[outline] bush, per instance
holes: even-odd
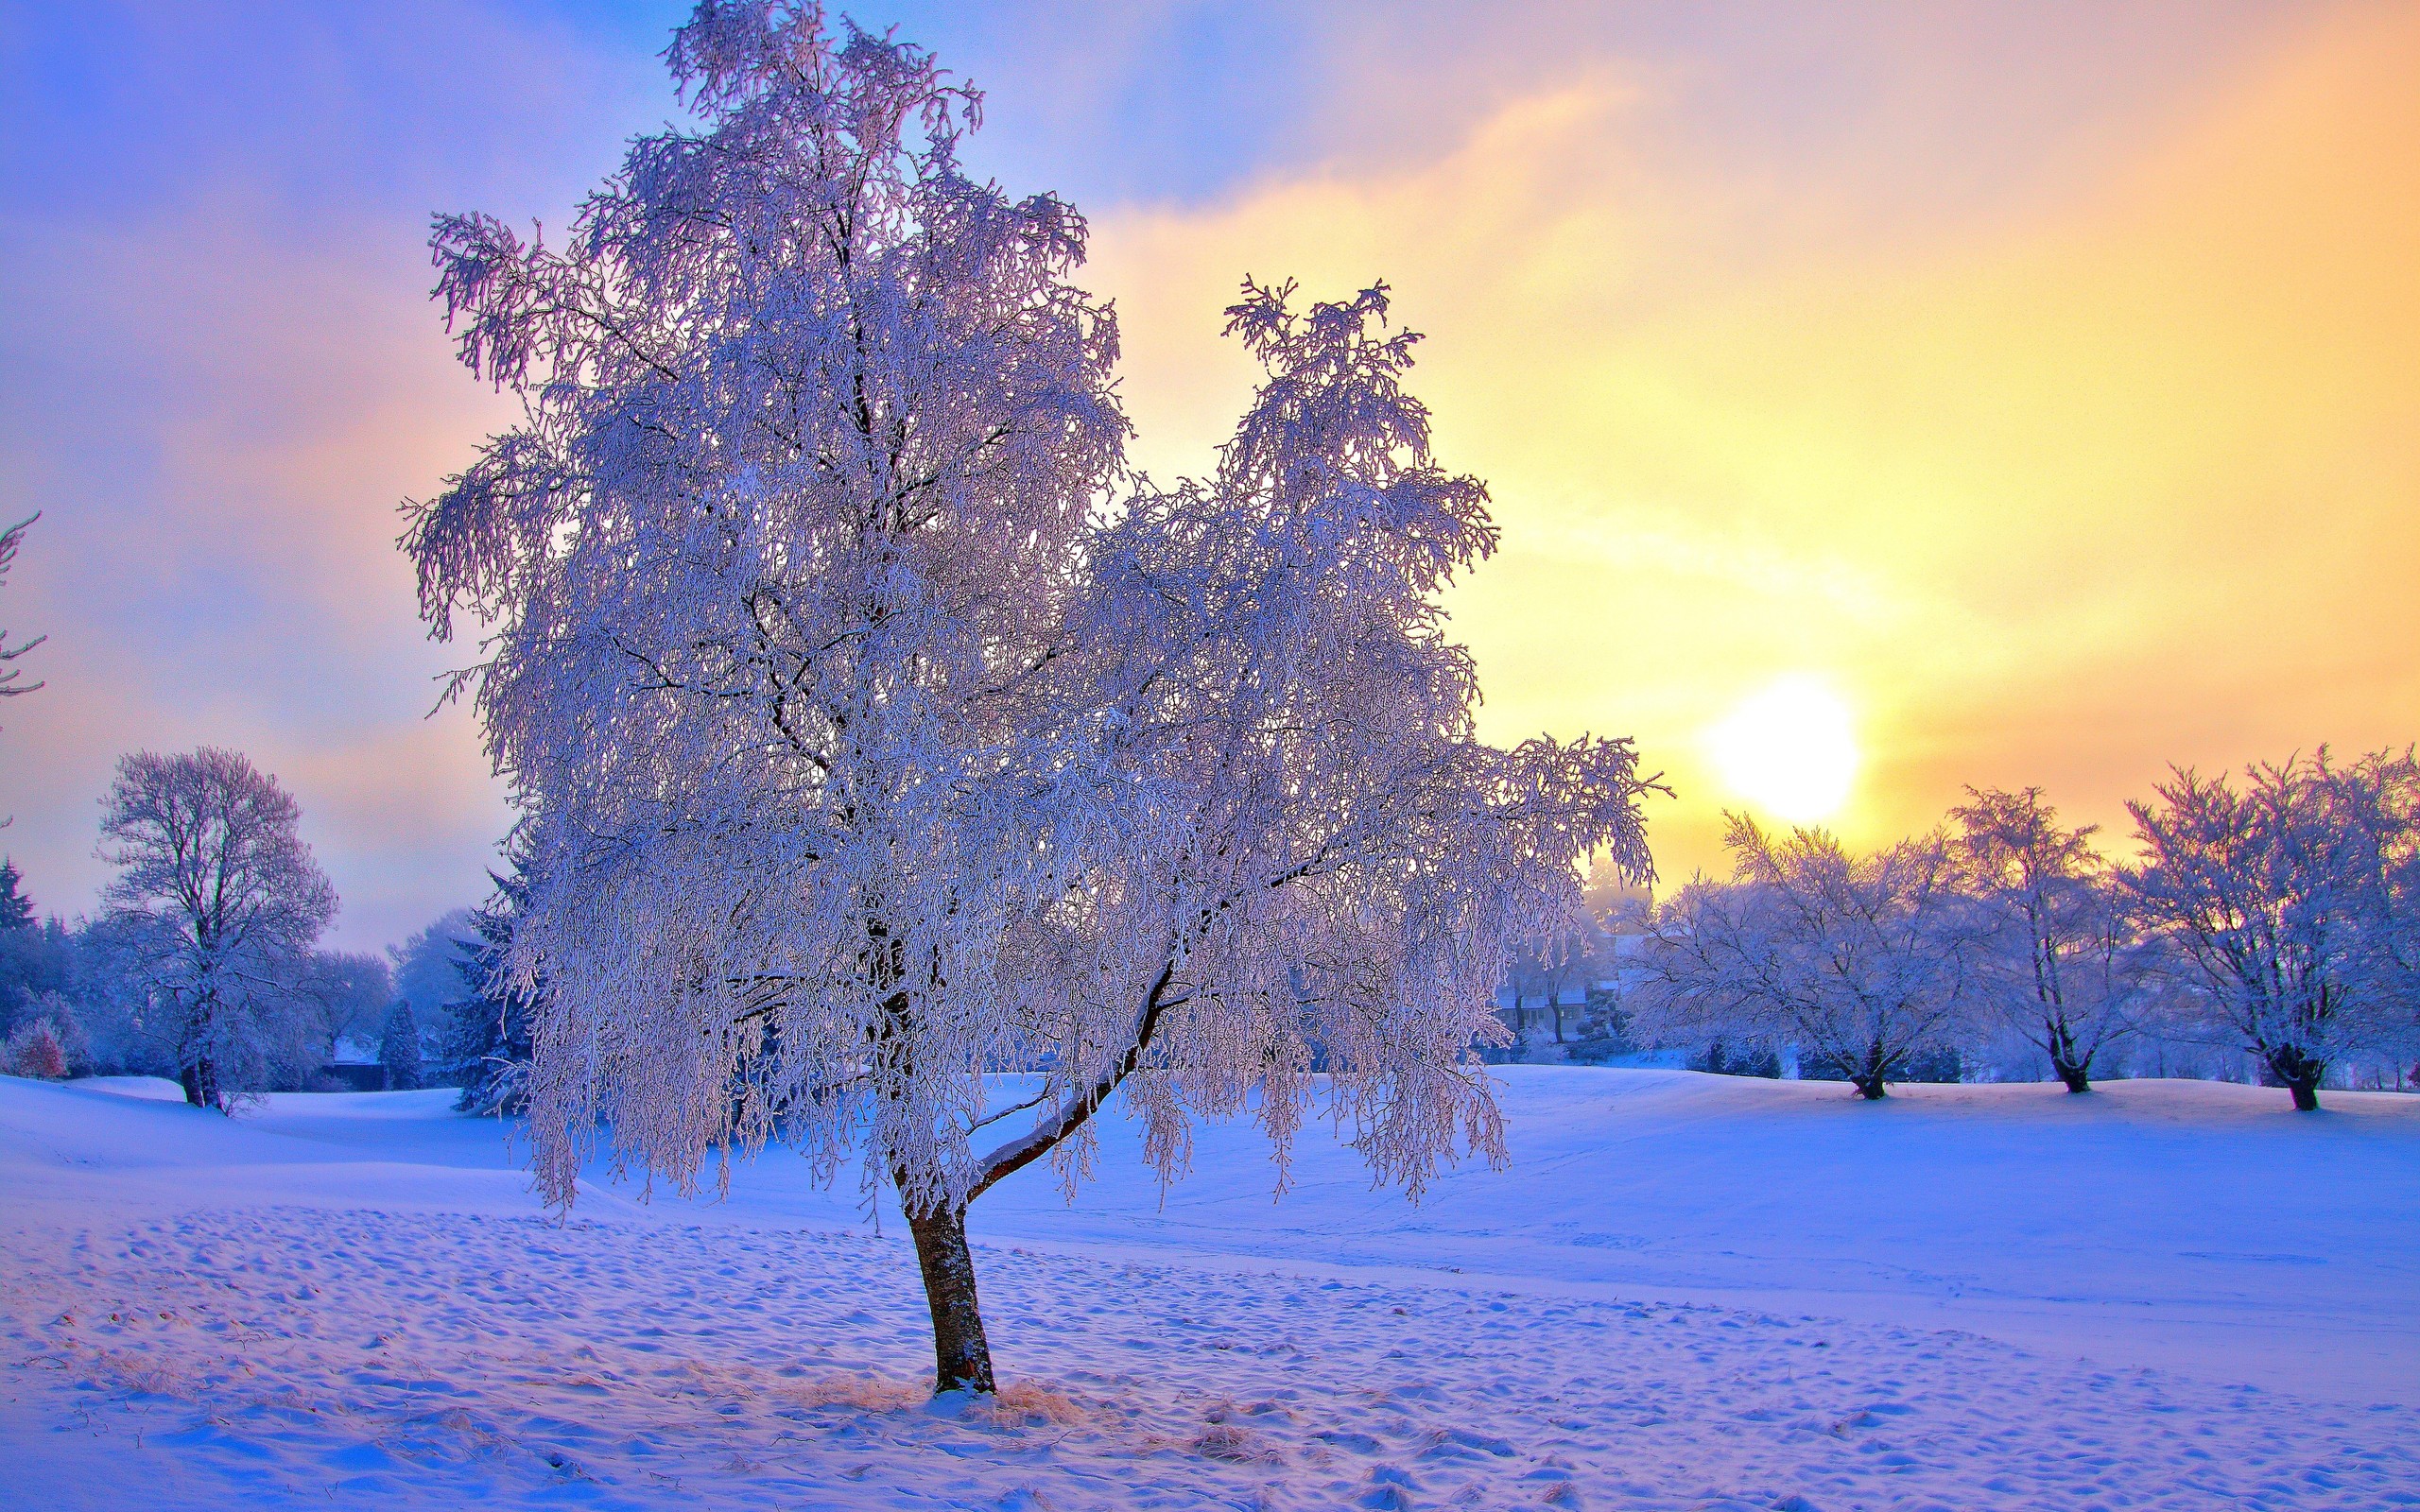
[[[9,1074],[50,1080],[64,1080],[68,1074],[68,1062],[60,1036],[48,1018],[34,1018],[23,1023],[9,1035],[0,1055]]]
[[[1714,1040],[1690,1056],[1687,1065],[1688,1070],[1725,1075],[1780,1078],[1783,1067],[1778,1051],[1772,1045]]]

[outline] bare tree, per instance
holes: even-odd
[[[1854,855],[1824,830],[1799,829],[1776,840],[1744,816],[1730,815],[1725,840],[1736,868],[1732,883],[1693,882],[1659,911],[1643,964],[1648,979],[1638,997],[1640,1028],[1662,1041],[1796,1045],[1801,1062],[1834,1069],[1869,1099],[1878,1099],[1921,1051],[1958,1042],[1971,1005],[1977,925],[1958,890],[1945,843],[1938,835],[1912,839],[1870,855]]]
[[[2188,988],[2179,1005],[2199,1017],[2203,1033],[2240,1044],[2290,1092],[2296,1109],[2316,1110],[2319,1088],[2331,1064],[2360,1050],[2391,1048],[2402,1040],[2413,900],[2413,851],[2420,843],[2420,769],[2411,750],[2375,752],[2340,766],[2324,746],[2311,757],[2247,767],[2241,784],[2179,768],[2151,801],[2130,803],[2143,856],[2123,877],[2134,908],[2170,946]]]
[[[44,684],[39,681],[28,684],[20,684],[21,669],[10,664],[43,643],[47,637],[40,636],[13,646],[8,644],[8,632],[0,628],[0,697],[19,696],[40,690]],[[0,532],[0,585],[4,585],[27,529],[41,518],[40,512]]]
[[[15,696],[37,691],[45,685],[41,680],[26,685],[18,682],[23,671],[11,663],[44,642],[46,635],[12,646],[9,643],[6,628],[0,628],[0,697]],[[26,532],[41,517],[38,513],[0,532],[0,584],[4,586]],[[11,817],[0,817],[0,829],[12,821]]]
[[[2151,951],[2136,936],[2090,841],[2095,826],[2066,830],[2037,787],[2014,792],[1968,789],[1969,803],[1952,810],[1954,852],[1964,872],[1964,884],[1981,905],[1988,929],[1976,958],[1982,976],[1982,1001],[2048,1057],[2054,1073],[2071,1093],[2087,1092],[2097,1057],[2134,1029],[2134,1012],[2143,1000]]]
[[[188,754],[124,756],[103,807],[99,857],[120,868],[104,891],[103,931],[123,983],[139,1000],[147,1030],[163,1045],[192,1104],[228,1110],[234,1096],[264,1087],[277,1060],[277,1038],[298,1022],[313,946],[337,910],[335,891],[298,833],[300,807],[291,797],[239,752],[205,747]]]
[[[1498,1119],[1467,1047],[1485,1023],[1514,923],[1578,887],[1577,858],[1606,842],[1643,870],[1633,752],[1616,741],[1494,751],[1470,739],[1470,661],[1441,636],[1436,592],[1494,545],[1479,487],[1429,463],[1426,412],[1399,389],[1411,337],[1385,331],[1383,292],[1296,315],[1279,291],[1251,290],[1232,318],[1270,374],[1214,479],[1102,508],[1125,477],[1111,312],[1069,282],[1085,246],[1082,218],[1052,197],[1014,199],[962,174],[956,150],[978,103],[919,49],[848,27],[832,36],[814,8],[701,4],[667,55],[702,127],[642,140],[557,253],[475,216],[439,222],[440,284],[474,368],[523,394],[527,417],[415,517],[407,541],[439,634],[458,607],[493,625],[489,659],[468,672],[497,764],[523,796],[527,893],[516,900],[503,985],[529,1005],[529,1124],[544,1189],[567,1203],[591,1148],[687,1188],[709,1160],[787,1138],[828,1177],[855,1158],[862,1183],[895,1188],[915,1239],[934,1325],[937,1390],[993,1388],[965,1214],[990,1186],[1045,1157],[1072,1183],[1089,1164],[1092,1116],[1123,1086],[1147,1125],[1146,1153],[1169,1177],[1186,1163],[1188,1116],[1256,1107],[1281,1155],[1302,1115],[1315,1043],[1373,1165],[1415,1191],[1460,1148],[1498,1149]]]
[[[1565,998],[1571,987],[1588,987],[1592,974],[1603,967],[1609,947],[1599,923],[1583,914],[1577,921],[1552,918],[1535,922],[1533,938],[1515,953],[1511,976],[1516,1012],[1526,1028],[1526,999],[1532,991],[1542,999],[1550,1018],[1553,1043],[1566,1043],[1564,1030]]]

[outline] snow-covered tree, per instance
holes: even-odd
[[[417,1090],[422,1084],[424,1057],[419,1022],[408,1000],[396,999],[382,1021],[378,1046],[380,1062],[385,1072],[386,1088],[391,1091]]]
[[[0,1070],[10,1075],[51,1080],[64,1079],[70,1074],[66,1054],[57,1027],[48,1017],[31,1017],[8,1035],[4,1045],[0,1045]]]
[[[2151,950],[2138,938],[2090,840],[2096,827],[2064,828],[2037,787],[2014,791],[1968,789],[1969,802],[1951,811],[1953,849],[1968,890],[1980,905],[1986,932],[1979,942],[1979,1002],[2048,1057],[2052,1071],[2071,1092],[2085,1092],[2100,1053],[2134,1031],[2135,1010],[2144,1003]]]
[[[60,1048],[68,1075],[95,1074],[96,1068],[95,1049],[78,1003],[61,991],[45,991],[34,1000],[28,1019],[48,1022]]]
[[[2203,1034],[2239,1044],[2290,1092],[2295,1108],[2313,1111],[2328,1066],[2354,1053],[2394,1048],[2407,1035],[2415,850],[2420,849],[2420,769],[2411,750],[2375,752],[2341,766],[2324,746],[2312,756],[2247,767],[2241,784],[2179,768],[2150,801],[2130,803],[2142,857],[2123,877],[2133,909],[2169,945],[2188,991],[2178,1002],[2200,1018]]]
[[[445,1005],[439,1057],[442,1075],[461,1089],[456,1110],[481,1115],[516,1114],[525,1111],[527,1074],[532,1057],[530,993],[511,986],[510,958],[514,920],[527,894],[527,870],[517,868],[511,875],[496,877],[496,893],[488,903],[469,914],[471,947],[454,961],[456,990]]]
[[[1863,1097],[1879,1100],[1918,1056],[1958,1043],[1972,1005],[1978,923],[1958,886],[1945,844],[1938,834],[1912,839],[1870,854],[1852,854],[1827,831],[1804,828],[1775,838],[1744,816],[1728,815],[1726,838],[1736,872],[1730,884],[1695,880],[1660,909],[1642,963],[1647,980],[1637,997],[1636,1029],[1667,1044],[1725,1040],[1734,1050],[1795,1044],[1802,1068],[1828,1070],[1854,1084]]]
[[[1553,1044],[1565,1044],[1565,1016],[1582,1005],[1565,1002],[1575,988],[1584,993],[1596,975],[1609,967],[1610,939],[1597,921],[1583,913],[1579,919],[1552,919],[1539,920],[1532,938],[1515,952],[1507,985],[1514,999],[1515,1038],[1526,1038],[1529,1005],[1533,999],[1548,1015]]]
[[[1083,220],[1050,196],[1015,199],[960,171],[956,148],[978,104],[917,48],[824,23],[814,7],[704,3],[667,55],[700,126],[639,141],[559,252],[525,244],[482,216],[439,221],[440,285],[472,367],[523,395],[526,420],[416,515],[406,539],[438,634],[463,610],[493,626],[489,658],[464,675],[520,803],[528,884],[512,919],[506,982],[531,1008],[530,1126],[543,1187],[565,1202],[602,1127],[617,1162],[689,1186],[709,1160],[782,1137],[900,1194],[932,1303],[939,1389],[993,1387],[964,1218],[983,1190],[1045,1156],[1072,1182],[1091,1160],[1090,1118],[1124,1084],[1162,1172],[1183,1170],[1188,1115],[1256,1107],[1281,1152],[1302,1114],[1314,1040],[1379,1174],[1417,1189],[1459,1147],[1498,1148],[1497,1116],[1466,1048],[1486,1023],[1513,923],[1577,891],[1579,861],[1608,843],[1643,871],[1634,755],[1620,742],[1494,751],[1470,737],[1471,665],[1440,633],[1435,593],[1494,544],[1478,487],[1428,462],[1426,414],[1397,385],[1411,338],[1382,331],[1383,295],[1296,316],[1280,294],[1253,290],[1234,318],[1270,373],[1214,480],[1102,508],[1124,468],[1111,313],[1069,281],[1084,251]]]
[[[99,857],[120,868],[103,891],[104,916],[97,926],[139,1030],[154,1040],[184,1087],[189,1103],[227,1110],[233,1096],[268,1086],[299,1024],[314,944],[337,912],[337,895],[298,832],[301,809],[292,797],[238,752],[206,747],[187,754],[137,753],[122,758],[103,806]]]
[[[401,945],[389,948],[394,995],[408,1002],[424,1026],[441,1022],[448,1005],[464,995],[463,961],[475,950],[478,938],[473,908],[459,907],[450,910],[406,938]]]
[[[311,1021],[317,1049],[323,1061],[334,1061],[346,1039],[364,1039],[375,1032],[395,991],[387,960],[370,954],[315,951],[296,982],[300,1005]]]

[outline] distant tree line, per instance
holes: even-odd
[[[1820,828],[1773,834],[1744,816],[1728,816],[1729,881],[1696,879],[1638,920],[1623,966],[1619,1027],[1629,1043],[1689,1048],[1703,1069],[1778,1074],[1786,1055],[1805,1076],[1841,1079],[1876,1099],[1894,1081],[1959,1079],[1961,1061],[2003,1061],[2012,1044],[2076,1093],[2116,1065],[2140,1066],[2151,1047],[2242,1064],[2306,1110],[2357,1064],[2408,1066],[2420,1053],[2420,766],[2408,747],[2339,763],[2324,747],[2313,755],[2212,777],[2181,768],[2131,809],[2135,858],[2113,865],[2091,843],[2094,829],[2064,827],[2040,790],[1973,790],[1936,831],[1862,853]]]

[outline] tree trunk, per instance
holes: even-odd
[[[2280,1084],[2290,1091],[2294,1109],[2308,1112],[2319,1110],[2317,1092],[2325,1069],[2325,1061],[2309,1056],[2295,1048],[2282,1048],[2269,1052],[2267,1057],[2271,1069]]]
[[[193,1106],[215,1108],[225,1111],[215,1059],[203,1055],[190,1064],[181,1069],[179,1078],[188,1103]]]
[[[2048,1050],[2055,1073],[2070,1094],[2089,1092],[2089,1068],[2084,1057],[2079,1055],[2073,1032],[2061,1015],[2051,1018],[2047,1024]]]
[[[975,1271],[965,1234],[964,1209],[908,1212],[908,1223],[915,1242],[932,1321],[936,1357],[935,1394],[964,1390],[991,1395],[995,1390],[993,1365],[979,1310]]]
[[[1851,1070],[1850,1079],[1862,1098],[1869,1100],[1881,1100],[1887,1096],[1886,1075],[1892,1065],[1892,1057],[1886,1055],[1882,1045],[1878,1040],[1869,1045],[1863,1058],[1862,1066]]]

